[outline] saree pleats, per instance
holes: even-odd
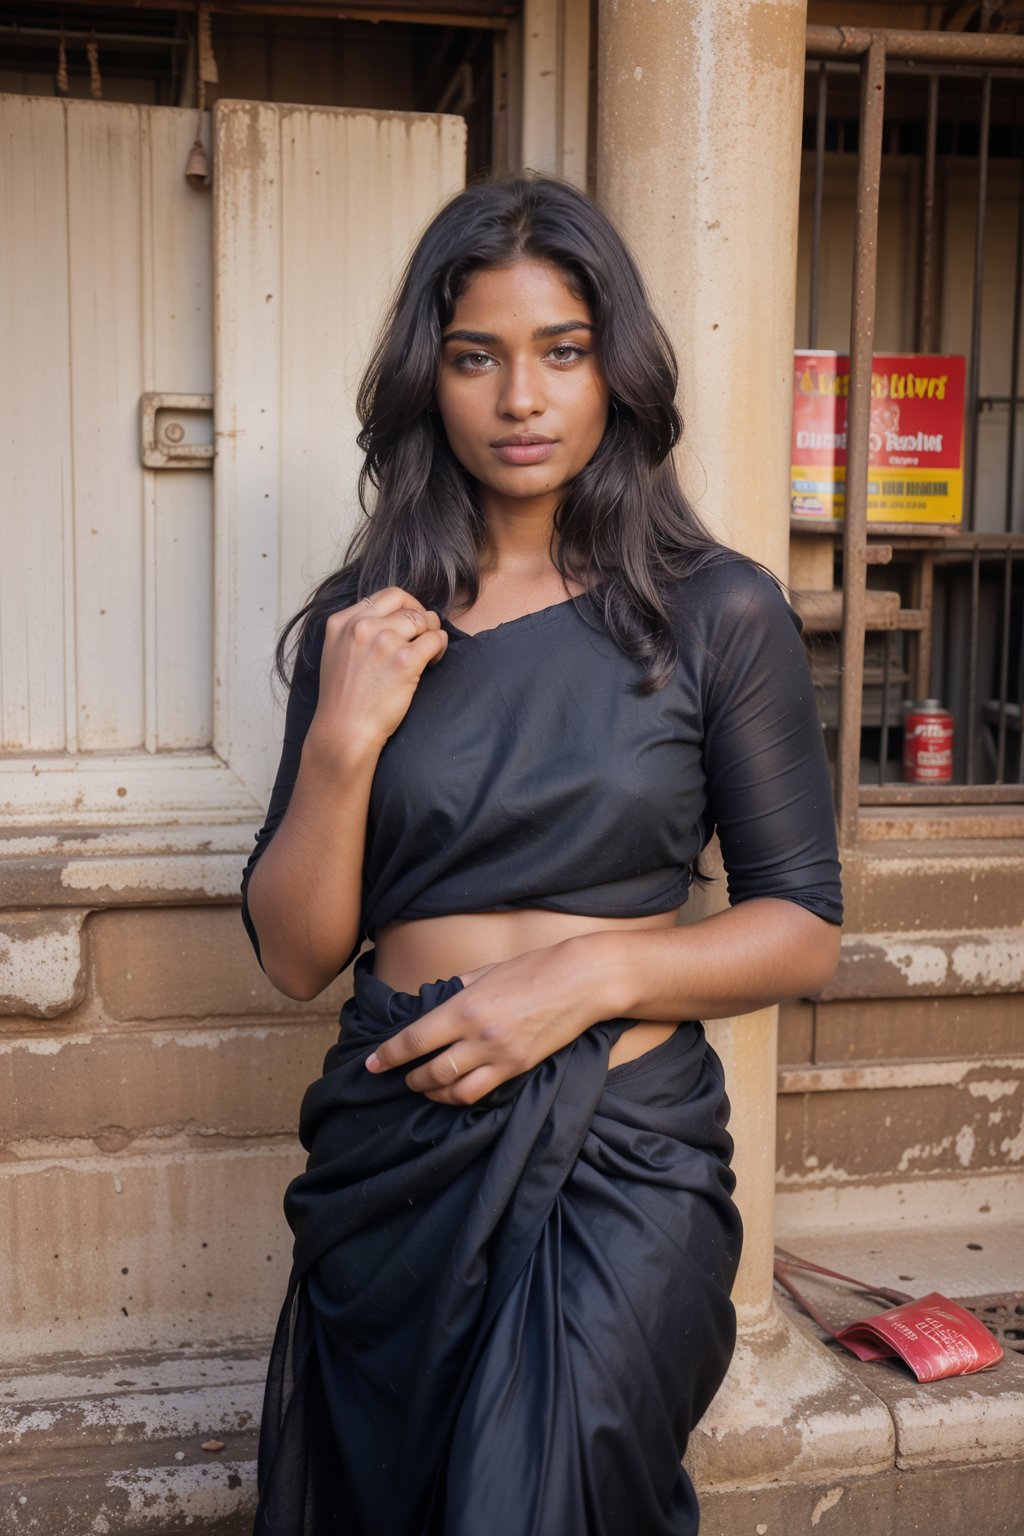
[[[608,1052],[630,1021],[607,1020],[471,1108],[435,1104],[405,1087],[406,1068],[373,1075],[363,1065],[372,1047],[462,988],[458,977],[426,985],[415,995],[393,991],[371,973],[372,955],[356,962],[354,998],[342,1009],[341,1035],[303,1099],[299,1131],[309,1162],[285,1193],[285,1213],[295,1236],[293,1269],[272,1350],[260,1437],[258,1536],[694,1536],[697,1501],[680,1461],[688,1436],[724,1377],[735,1341],[730,1295],[741,1246],[721,1067],[698,1022],[686,1022],[655,1051],[608,1071]]]

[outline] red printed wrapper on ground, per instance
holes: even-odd
[[[939,1293],[931,1294],[859,1321],[837,1332],[835,1337],[862,1361],[874,1361],[896,1354],[904,1360],[921,1383],[953,1375],[967,1374],[988,1368],[1003,1358],[1003,1349],[978,1319]]]

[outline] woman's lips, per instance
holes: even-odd
[[[541,442],[505,443],[492,444],[493,450],[503,461],[513,464],[528,465],[543,462],[556,450],[557,443],[553,441],[539,441]]]

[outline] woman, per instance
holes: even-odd
[[[675,362],[621,238],[583,194],[533,176],[474,185],[443,208],[418,243],[360,391],[362,490],[376,501],[346,560],[281,635],[303,620],[274,798],[243,877],[244,919],[264,970],[282,993],[309,1000],[360,954],[338,1041],[303,1101],[299,1130],[309,1163],[284,1196],[295,1260],[270,1362],[260,1444],[259,1536],[680,1536],[697,1531],[696,1496],[679,1462],[689,1433],[723,1379],[735,1341],[731,1286],[741,1248],[721,1066],[699,1023],[821,988],[837,962],[841,899],[829,779],[798,622],[770,575],[705,532],[680,493],[669,454],[679,435]],[[730,909],[687,927],[676,926],[698,856],[717,826],[729,879]]]

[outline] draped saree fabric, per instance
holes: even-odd
[[[721,1065],[695,1020],[646,1055],[608,1071],[609,1048],[631,1021],[606,1020],[474,1106],[436,1104],[404,1086],[407,1068],[371,1075],[363,1063],[376,1044],[462,989],[459,977],[424,985],[417,994],[394,991],[372,973],[372,951],[355,962],[355,996],[342,1008],[340,1036],[303,1100],[299,1126],[308,1166],[287,1188],[284,1211],[295,1237],[293,1267],[272,1350],[259,1446],[259,1501],[254,1536],[670,1536],[694,1536],[698,1520],[695,1494],[679,1461],[689,1433],[717,1390],[732,1356],[735,1322],[730,1296],[741,1243]]]

